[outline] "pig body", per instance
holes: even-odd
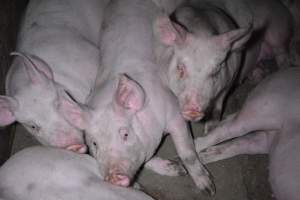
[[[82,133],[68,123],[60,113],[58,108],[63,99],[68,99],[71,103],[75,103],[72,98],[81,103],[85,102],[91,90],[93,89],[99,64],[99,50],[98,46],[103,9],[109,0],[89,0],[85,2],[78,0],[55,0],[51,1],[43,0],[31,0],[24,16],[18,39],[15,57],[6,79],[6,90],[7,96],[0,96],[0,125],[3,126],[10,124],[16,121],[24,125],[26,129],[44,145],[48,145],[66,148],[77,151],[82,152],[86,150],[82,137]]]
[[[298,156],[300,151],[299,146],[300,139],[299,135],[300,129],[300,112],[299,108],[300,96],[299,88],[300,84],[300,72],[299,68],[289,68],[291,69],[279,71],[265,80],[251,92],[241,110],[236,114],[230,116],[219,124],[220,125],[209,133],[206,137],[197,138],[195,143],[197,151],[204,162],[208,163],[232,157],[236,155],[245,154],[270,154],[270,182],[275,196],[280,200],[290,199],[289,200],[299,199],[299,187],[300,180],[299,165],[300,161]],[[234,140],[226,141],[233,138]]]
[[[141,192],[133,189],[117,187],[103,181],[103,178],[99,172],[97,162],[91,157],[87,155],[78,154],[68,151],[62,149],[36,146],[23,150],[12,157],[0,168],[0,199],[15,200],[55,200],[59,199],[64,200],[79,200],[83,199],[96,200],[129,200],[153,200],[152,198]]]
[[[207,190],[213,194],[214,189],[207,172],[198,159],[193,148],[193,141],[186,124],[180,114],[176,99],[168,88],[164,85],[159,76],[159,67],[156,63],[153,52],[153,46],[154,38],[152,32],[152,25],[154,18],[160,13],[158,8],[151,1],[137,0],[117,0],[110,2],[106,9],[101,42],[101,70],[97,81],[99,85],[94,91],[86,106],[69,107],[65,112],[65,116],[73,125],[85,130],[87,137],[87,142],[92,154],[100,164],[100,169],[108,182],[122,186],[128,186],[139,168],[153,156],[165,132],[170,133],[178,153],[197,186],[201,189]]]

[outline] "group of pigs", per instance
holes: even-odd
[[[125,188],[133,184],[136,173],[143,166],[163,175],[176,176],[188,172],[197,187],[212,195],[216,192],[211,176],[203,164],[231,157],[243,153],[270,153],[270,182],[274,193],[278,200],[299,200],[300,177],[299,136],[300,128],[300,70],[289,53],[292,39],[297,22],[293,1],[267,0],[80,0],[30,0],[25,13],[19,33],[16,51],[12,53],[14,59],[6,79],[6,96],[0,96],[0,126],[6,126],[16,121],[22,124],[42,145],[53,147],[33,147],[18,153],[6,162],[0,170],[0,200],[104,199],[109,200],[147,200],[152,198],[137,190]],[[224,102],[233,85],[241,83],[246,77],[262,75],[264,65],[259,61],[274,57],[280,70],[262,81],[251,93],[240,111],[226,117],[222,116]],[[170,134],[184,167],[154,155],[165,133]],[[207,135],[194,140],[187,125],[187,121],[205,120]],[[224,117],[212,131],[208,131],[210,127]],[[88,151],[92,157],[83,153]]]

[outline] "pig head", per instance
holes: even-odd
[[[16,87],[13,96],[0,96],[0,126],[5,126],[17,121],[23,124],[26,129],[40,142],[45,145],[55,146],[83,153],[87,150],[83,140],[82,133],[66,121],[60,113],[59,110],[59,106],[64,98],[71,104],[76,102],[69,98],[65,88],[54,80],[53,73],[50,67],[42,60],[38,57],[21,53],[12,53],[18,57],[16,57],[13,63],[13,68],[18,68],[18,72],[22,75],[17,77],[22,83],[21,87]],[[11,81],[9,76],[8,74],[7,81]]]
[[[158,17],[154,25],[154,32],[158,41],[156,52],[159,62],[164,65],[163,70],[165,74],[166,81],[171,89],[178,98],[182,115],[186,120],[195,121],[202,119],[205,115],[209,106],[219,99],[221,105],[225,94],[228,90],[238,71],[240,66],[239,54],[238,50],[242,48],[251,36],[251,26],[243,28],[234,28],[233,23],[220,11],[215,9],[211,10],[197,10],[194,8],[188,6],[178,8],[175,12],[176,20],[172,20],[166,16]]]
[[[104,176],[106,181],[122,186],[129,186],[131,180],[140,166],[147,160],[149,160],[158,145],[161,138],[157,139],[156,144],[150,148],[147,147],[151,144],[153,139],[145,137],[145,130],[138,126],[137,121],[146,119],[136,119],[136,113],[144,108],[145,100],[145,93],[142,87],[136,82],[124,74],[117,79],[104,84],[100,93],[98,93],[95,102],[104,102],[93,109],[85,106],[70,104],[70,101],[64,101],[62,109],[67,120],[78,128],[86,131],[86,141],[90,152],[99,162],[101,172]],[[115,90],[111,96],[106,94],[113,89]],[[100,128],[99,124],[103,124]],[[117,81],[118,83],[116,88]]]

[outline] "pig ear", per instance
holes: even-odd
[[[81,130],[84,130],[86,126],[85,113],[86,112],[87,112],[83,107],[73,100],[73,99],[65,90],[61,89],[58,93],[58,109],[59,111],[70,124],[77,128]]]
[[[168,46],[172,46],[176,44],[179,45],[184,44],[184,43],[186,40],[187,35],[187,31],[180,25],[174,22],[172,22],[168,16],[159,16],[155,21],[153,26],[154,34],[163,44]]]
[[[0,126],[4,126],[8,125],[12,123],[16,120],[14,113],[18,106],[18,104],[17,100],[11,97],[5,96],[0,96]]]
[[[131,79],[125,74],[121,74],[119,78],[119,81],[118,85],[117,90],[114,97],[116,105],[117,105],[122,108],[133,112],[134,113],[138,111],[143,108],[145,101],[145,93],[143,88],[135,81]]]
[[[241,28],[227,32],[217,36],[215,36],[215,42],[218,44],[216,45],[220,47],[224,50],[229,51],[234,51],[242,49],[247,42],[250,38],[252,33],[252,25],[249,25],[249,26],[245,28]]]
[[[53,77],[53,73],[51,69],[43,60],[36,56],[32,55],[27,55],[23,53],[17,52],[12,52],[11,55],[13,55],[21,57],[24,61],[25,66],[27,74],[30,79],[32,83],[44,83],[54,79]]]

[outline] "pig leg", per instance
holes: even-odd
[[[214,146],[209,147],[203,151],[198,154],[202,162],[206,164],[209,163],[230,158],[238,155],[245,154],[268,154],[274,137],[275,133],[271,133],[265,132],[260,131],[260,132],[251,133],[245,136],[239,137],[227,142],[222,143]]]
[[[212,196],[215,192],[215,187],[210,177],[209,173],[201,163],[197,155],[193,141],[193,140],[189,131],[186,123],[178,112],[176,119],[173,119],[169,124],[166,130],[168,132],[171,134],[172,138],[179,156],[198,188],[205,191]]]
[[[207,136],[203,137],[199,137],[195,139],[195,146],[198,153],[204,149],[230,139],[248,134],[250,132],[258,130],[268,130],[268,127],[272,127],[272,120],[268,121],[267,120],[266,116],[269,117],[269,116],[263,114],[262,115],[258,115],[255,109],[255,102],[252,106],[249,102],[249,106],[244,106],[238,115],[233,114],[228,116],[227,118],[220,123],[220,125],[210,132]]]
[[[154,157],[146,163],[144,167],[153,171],[161,175],[172,176],[183,176],[187,174],[187,173],[184,167],[179,162],[171,160],[166,160],[159,157]]]

